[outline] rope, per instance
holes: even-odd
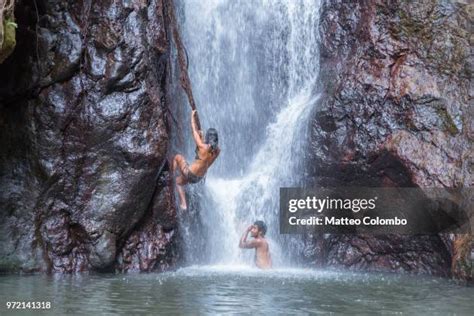
[[[195,102],[192,91],[192,88],[188,72],[189,61],[186,49],[182,41],[179,30],[174,9],[173,0],[167,0],[168,16],[170,17],[173,39],[176,46],[178,58],[178,62],[180,75],[179,74],[180,83],[188,98],[188,100],[192,110],[197,110]],[[198,116],[196,116],[196,126],[200,131],[201,127],[200,121]]]

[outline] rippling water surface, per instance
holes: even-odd
[[[71,314],[119,314],[126,315],[149,314],[162,314],[166,315],[185,314],[248,313],[293,315],[313,313],[329,313],[365,314],[372,312],[419,314],[431,315],[436,314],[472,315],[474,308],[474,289],[458,285],[450,280],[426,277],[416,277],[379,274],[364,274],[343,272],[297,269],[277,269],[267,272],[241,266],[194,266],[163,274],[94,275],[86,274],[70,276],[59,275],[53,276],[36,275],[30,276],[0,276],[1,315],[5,315],[5,301],[51,301],[53,308],[49,311],[58,315]],[[7,314],[38,314],[38,311],[15,311]]]

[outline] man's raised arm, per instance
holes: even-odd
[[[257,243],[255,240],[247,241],[247,238],[248,234],[252,228],[252,225],[250,225],[245,231],[240,239],[239,244],[239,248],[255,248],[257,247]]]
[[[198,147],[202,147],[206,145],[205,144],[202,139],[200,132],[200,131],[197,126],[196,120],[197,112],[198,111],[194,110],[192,111],[191,120],[191,124],[193,137]]]

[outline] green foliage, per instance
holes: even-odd
[[[1,47],[0,48],[0,63],[4,63],[3,62],[13,51],[16,45],[16,32],[17,24],[11,19],[6,19],[4,20],[3,21],[3,42]]]

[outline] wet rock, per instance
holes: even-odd
[[[316,248],[311,241],[307,246],[314,253],[306,253],[307,258],[311,258],[312,263],[320,267],[329,266],[358,271],[386,272],[419,273],[432,274],[442,276],[450,276],[450,254],[441,240],[438,236],[406,236],[393,234],[384,236],[358,235],[330,235],[317,237]]]
[[[176,266],[179,256],[179,252],[177,246],[177,221],[175,207],[171,204],[173,192],[166,184],[170,181],[168,171],[160,179],[159,184],[153,198],[150,211],[142,220],[137,227],[126,240],[118,257],[116,269],[123,272],[134,271],[150,271],[154,270],[163,271],[168,270]]]
[[[108,231],[104,231],[100,237],[93,244],[89,256],[90,265],[96,269],[104,269],[111,265],[114,261],[116,256],[116,238],[114,234]]]
[[[315,185],[338,186],[356,185],[375,186],[468,187],[474,184],[472,169],[473,153],[472,149],[474,112],[470,102],[473,93],[470,88],[473,60],[470,51],[470,24],[472,20],[472,4],[460,2],[430,1],[407,2],[403,1],[323,1],[320,24],[321,48],[321,63],[320,78],[323,95],[313,118],[309,166]],[[341,266],[359,270],[402,271],[440,275],[451,275],[451,262],[453,258],[449,239],[439,236],[315,236],[308,238],[307,257],[322,265]]]
[[[474,238],[473,235],[463,234],[465,235],[460,235],[454,236],[452,244],[453,251],[452,252],[452,257],[453,257],[451,269],[454,277],[459,280],[472,283],[474,279],[474,241],[473,243]]]
[[[17,0],[16,13],[18,26],[16,50],[0,67],[0,244],[0,270],[11,270],[66,272],[113,269],[124,245],[140,228],[144,218],[154,213],[149,224],[157,229],[147,231],[147,238],[160,240],[160,249],[172,248],[172,234],[177,224],[169,218],[175,209],[167,182],[156,182],[161,172],[165,172],[169,138],[167,123],[167,78],[169,71],[169,41],[167,36],[163,2],[94,1],[70,2],[49,0],[33,2]],[[160,259],[152,267],[159,270],[166,260],[166,268],[174,263],[171,252],[160,252]],[[155,192],[160,192],[158,202]],[[151,270],[150,265],[142,270]]]

